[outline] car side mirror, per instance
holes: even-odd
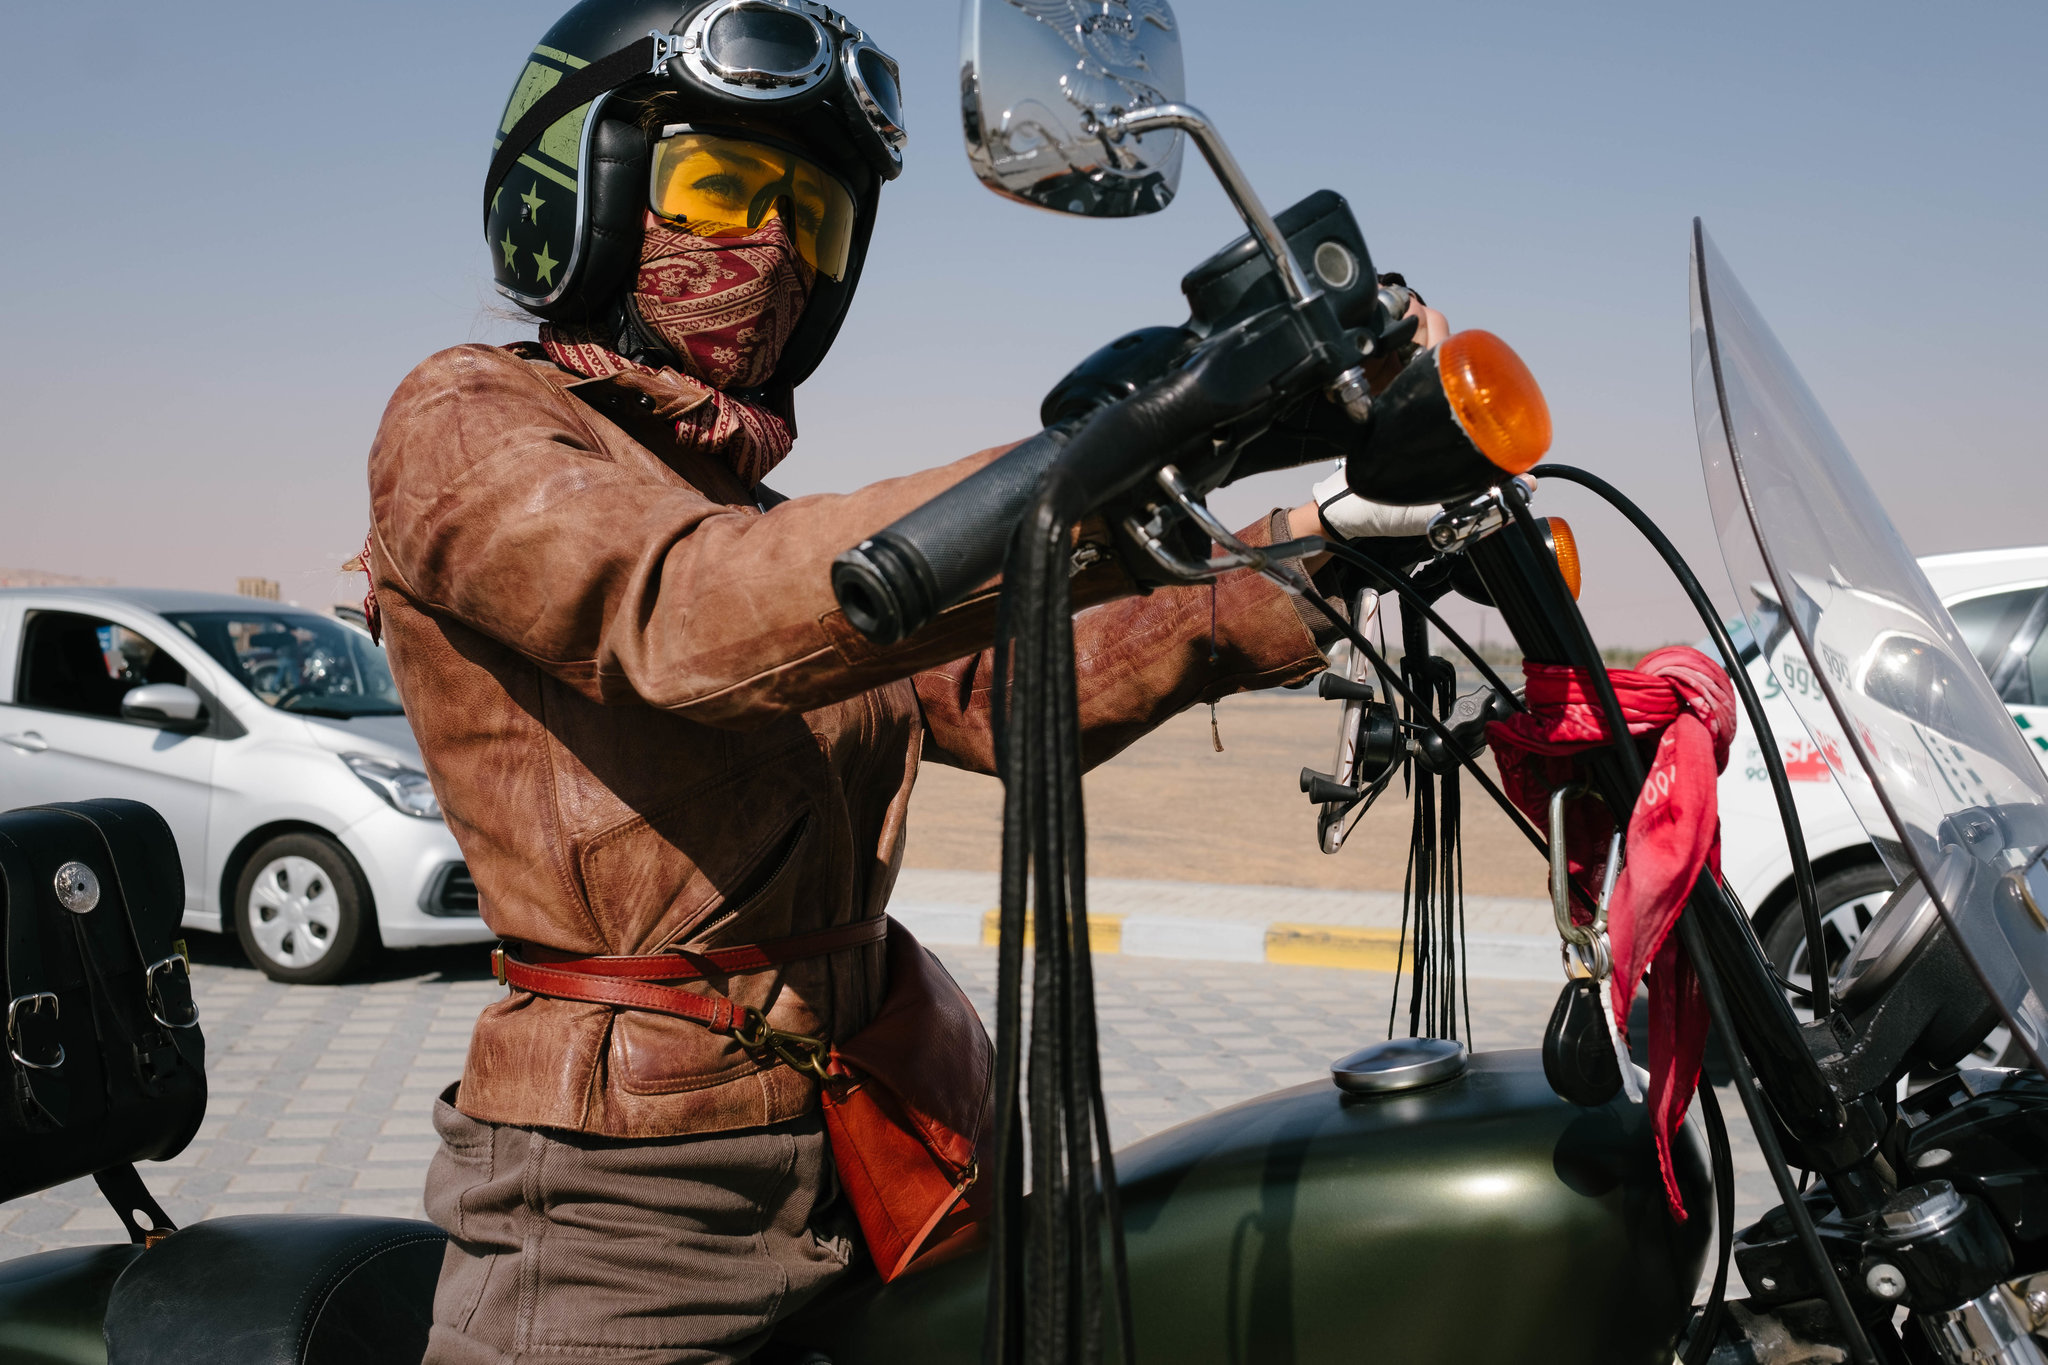
[[[121,714],[123,718],[171,730],[186,731],[202,728],[207,723],[203,700],[194,689],[181,684],[156,683],[136,686],[122,697]]]

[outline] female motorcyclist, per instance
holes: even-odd
[[[922,758],[991,772],[992,587],[896,646],[876,647],[848,625],[828,587],[833,557],[989,461],[994,450],[847,494],[782,499],[761,484],[796,438],[792,392],[824,356],[855,290],[882,183],[897,174],[904,139],[893,62],[844,18],[806,0],[583,0],[537,44],[507,104],[483,200],[498,287],[542,322],[535,343],[457,346],[423,361],[394,394],[370,455],[372,600],[414,733],[493,930],[527,960],[634,957],[808,938],[821,946],[711,983],[776,1029],[843,1040],[870,1016],[886,985],[875,935],[902,855],[909,795]],[[718,1362],[740,1360],[855,1259],[855,1236],[839,1211],[814,1080],[767,1052],[683,1017],[514,989],[481,1013],[461,1080],[435,1107],[442,1144],[427,1181],[427,1211],[449,1234],[429,1362]],[[1076,579],[1080,703],[1088,760],[1098,763],[1188,705],[1313,674],[1326,617],[1254,574],[1141,597],[1108,560]],[[1312,503],[1245,532],[1259,543],[1317,530]]]

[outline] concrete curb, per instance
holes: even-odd
[[[1094,953],[1184,960],[1280,964],[1391,972],[1410,960],[1400,930],[1393,928],[1270,921],[1264,923],[1138,914],[1090,914],[1090,940]],[[1467,976],[1486,979],[1551,981],[1562,979],[1557,939],[1536,935],[1470,932],[1466,935]],[[999,940],[998,911],[957,904],[899,900],[889,911],[923,942],[936,946],[995,946]]]

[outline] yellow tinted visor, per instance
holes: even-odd
[[[803,157],[769,144],[695,131],[679,131],[657,140],[653,154],[649,201],[652,212],[698,236],[711,238],[747,235],[771,218],[782,216],[799,253],[817,271],[835,280],[844,278],[855,222],[855,202],[842,184]]]

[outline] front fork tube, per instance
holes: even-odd
[[[1712,959],[1727,998],[1736,1036],[1755,1068],[1786,1136],[1796,1145],[1795,1160],[1824,1177],[1843,1212],[1852,1216],[1877,1210],[1897,1181],[1877,1149],[1892,1117],[1879,1097],[1853,1097],[1847,1101],[1837,1095],[1806,1045],[1804,1033],[1745,916],[1729,894],[1709,875],[1703,875],[1688,902],[1687,916],[1697,923],[1702,946]]]

